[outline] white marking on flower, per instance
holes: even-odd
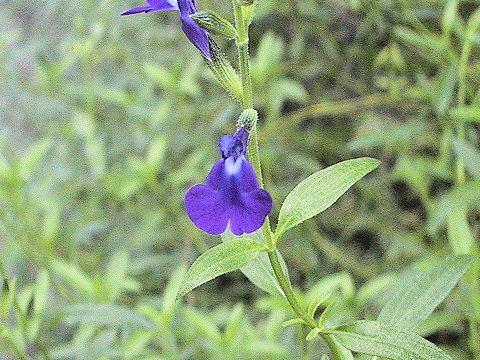
[[[229,175],[234,175],[238,174],[241,168],[242,160],[245,157],[242,156],[238,157],[236,161],[235,161],[233,157],[230,157],[225,160],[225,170],[228,176]]]

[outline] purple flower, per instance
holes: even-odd
[[[240,128],[234,135],[221,136],[219,143],[219,150],[222,158],[215,163],[206,180],[206,185],[202,184],[195,185],[188,190],[185,197],[185,206],[188,216],[198,228],[212,235],[218,235],[225,231],[229,222],[231,231],[235,236],[254,232],[262,226],[266,217],[272,211],[272,199],[268,192],[260,188],[254,169],[245,156],[247,148],[248,133],[244,128]]]
[[[122,15],[130,15],[144,12],[145,13],[159,11],[179,11],[183,30],[189,40],[199,49],[203,56],[209,60],[211,60],[210,48],[208,39],[208,32],[200,27],[190,16],[191,15],[197,12],[194,0],[146,0],[149,6],[137,7],[133,8],[121,14]]]

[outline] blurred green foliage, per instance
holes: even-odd
[[[88,1],[68,2],[63,0],[33,1],[6,0],[0,14],[0,198],[0,232],[3,284],[0,334],[2,358],[90,359],[321,359],[327,348],[320,340],[308,343],[297,340],[301,327],[282,327],[282,323],[292,317],[285,303],[254,288],[240,272],[226,275],[190,292],[186,302],[174,302],[176,290],[188,264],[220,239],[206,235],[192,225],[183,211],[183,196],[188,187],[203,180],[217,156],[216,143],[220,135],[231,133],[240,109],[221,89],[179,27],[176,14],[155,13],[121,18],[119,14],[140,2]],[[308,296],[334,288],[344,301],[337,319],[376,318],[389,287],[407,265],[439,255],[468,252],[474,242],[478,242],[480,226],[480,150],[479,3],[475,1],[433,0],[284,0],[259,0],[251,31],[254,96],[260,115],[260,141],[266,187],[274,197],[274,219],[284,198],[299,181],[321,168],[352,157],[369,156],[382,160],[382,166],[359,183],[328,210],[289,233],[280,245],[294,285]],[[480,319],[480,302],[464,281],[429,319],[420,324],[418,331],[457,359],[479,359],[480,345],[465,320]],[[197,4],[231,19],[230,2],[215,0]],[[455,161],[459,158],[467,170],[466,182],[457,186]],[[216,39],[227,54],[233,58],[233,43]],[[465,139],[455,139],[457,123],[466,124]],[[468,208],[468,222],[461,216]]]

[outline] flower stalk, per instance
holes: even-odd
[[[318,328],[318,325],[314,318],[307,313],[298,302],[289,279],[283,270],[276,250],[277,242],[276,238],[272,233],[268,215],[262,227],[263,233],[266,239],[267,251],[268,257],[276,278],[284,294],[294,313],[300,318],[312,329]],[[236,0],[232,0],[234,10],[235,24],[238,35],[236,41],[238,52],[239,66],[243,90],[242,103],[244,110],[253,109],[252,83],[251,79],[249,57],[249,44],[247,19],[245,18],[242,6]],[[257,175],[260,187],[264,187],[259,152],[257,126],[255,121],[251,129],[250,134],[249,158],[254,169]],[[331,349],[335,360],[348,360],[348,357],[338,344],[334,343],[325,334],[325,340]],[[320,334],[323,338],[324,335]]]
[[[243,8],[238,4],[237,0],[232,0],[234,13],[235,23],[237,31],[237,36],[236,43],[238,50],[239,66],[241,74],[243,93],[243,99],[242,104],[244,109],[253,108],[252,86],[251,82],[249,58],[249,48],[248,25],[244,16]]]

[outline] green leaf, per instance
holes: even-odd
[[[50,265],[53,271],[65,279],[74,289],[82,292],[90,297],[93,297],[95,292],[95,286],[92,279],[80,269],[76,266],[72,264],[69,264],[59,259],[51,259]]]
[[[317,338],[320,332],[320,329],[318,328],[314,328],[308,333],[306,337],[306,341],[312,341]]]
[[[30,310],[32,313],[29,317],[28,325],[27,330],[28,338],[31,340],[35,339],[38,333],[46,304],[47,304],[49,288],[49,276],[47,270],[41,269],[38,274],[35,287],[32,294],[31,300],[29,304],[33,308]]]
[[[50,149],[52,145],[52,141],[49,139],[42,139],[34,143],[29,147],[24,155],[20,160],[18,166],[18,170],[21,177],[23,179],[26,181],[30,180],[33,173],[39,164],[44,158]]]
[[[434,207],[432,207],[432,213],[428,221],[428,228],[430,232],[437,231],[441,225],[445,224],[450,213],[459,209],[464,208],[468,209],[469,208],[475,206],[480,203],[480,180],[468,181],[465,183],[456,185],[446,194],[440,197]]]
[[[185,295],[190,291],[206,282],[226,273],[234,271],[246,265],[255,259],[261,251],[265,249],[265,246],[252,240],[237,239],[222,243],[208,250],[197,258],[186,274],[185,278],[180,287],[177,295],[177,299]]]
[[[467,210],[463,208],[459,208],[451,211],[448,215],[447,222],[447,232],[449,243],[453,250],[454,254],[458,255],[471,254],[472,252],[472,247],[475,242],[468,220]]]
[[[470,15],[466,25],[463,44],[462,45],[462,49],[459,66],[459,79],[461,80],[466,78],[468,65],[471,52],[472,48],[476,41],[477,33],[480,26],[480,8],[478,8]]]
[[[166,154],[167,143],[167,139],[164,135],[160,135],[153,139],[149,146],[146,158],[146,162],[150,167],[153,171],[157,171],[163,162]]]
[[[445,6],[441,23],[442,25],[443,33],[447,36],[449,36],[451,31],[452,27],[457,20],[458,8],[458,4],[459,0],[449,0]]]
[[[198,25],[208,31],[225,37],[228,39],[233,39],[237,37],[237,32],[234,26],[227,20],[212,11],[208,10],[206,11],[200,11],[195,13],[189,16],[196,21]]]
[[[104,282],[105,284],[105,295],[107,299],[111,301],[115,301],[120,294],[123,288],[125,281],[129,257],[128,253],[125,251],[120,251],[112,256],[106,270]]]
[[[395,360],[451,360],[451,358],[440,349],[430,342],[415,334],[403,330],[397,327],[383,324],[379,322],[364,320],[340,326],[332,330],[325,331],[326,333],[331,334],[344,346],[348,349],[352,351],[375,356],[379,356]]]
[[[434,310],[446,297],[461,277],[467,270],[470,266],[472,262],[472,257],[468,256],[452,256],[438,262],[433,266],[426,270],[415,268],[409,270],[401,277],[395,286],[390,299],[380,313],[377,320],[384,324],[395,325],[403,328],[412,329],[421,321],[427,318]]]
[[[187,270],[186,266],[182,265],[175,269],[170,277],[168,282],[163,293],[162,310],[164,314],[172,315],[175,309],[177,304],[175,301],[178,290],[185,276]]]
[[[437,82],[435,85],[435,89],[431,92],[431,100],[435,109],[438,114],[443,114],[447,109],[451,103],[453,99],[457,82],[457,72],[458,66],[456,62],[452,62],[452,63],[441,68],[439,71]]]
[[[280,211],[278,224],[275,234],[276,238],[289,229],[327,209],[331,205],[355,183],[364,176],[377,167],[380,163],[378,160],[370,158],[360,158],[356,159],[344,161],[317,172],[310,176],[295,187],[290,193],[285,200]]]
[[[450,117],[451,117],[455,120],[466,122],[480,122],[480,106],[478,105],[470,105],[466,106],[463,106],[457,107],[450,109],[449,113]]]
[[[272,295],[284,297],[283,291],[277,280],[267,254],[263,251],[252,261],[248,264],[240,268],[243,274],[256,286]],[[222,241],[226,242],[236,239],[248,239],[258,241],[256,242],[265,244],[265,239],[262,230],[259,230],[253,233],[239,237],[235,236],[228,230],[221,235]],[[284,273],[288,276],[288,269],[279,251],[276,252],[278,256]]]
[[[314,316],[315,312],[319,306],[323,304],[328,300],[331,295],[330,293],[321,293],[308,304],[307,310],[307,314],[312,317]]]
[[[245,312],[244,307],[242,303],[237,303],[231,310],[228,322],[226,323],[224,333],[223,339],[224,343],[228,346],[234,346],[235,341],[242,337],[244,330],[245,330],[243,326],[245,319]]]
[[[39,315],[43,314],[48,298],[48,294],[50,283],[48,272],[44,269],[39,271],[37,278],[36,285],[34,291],[35,300],[34,309],[34,313]]]
[[[480,152],[473,146],[469,143],[465,141],[456,138],[453,142],[453,147],[455,152],[458,159],[463,161],[466,169],[474,178],[480,180]]]
[[[290,326],[299,324],[308,325],[308,324],[304,319],[300,318],[296,318],[292,319],[285,321],[282,323],[282,327],[285,328]]]
[[[83,303],[66,307],[64,313],[65,314],[64,321],[70,325],[82,324],[89,325],[94,325],[110,327],[121,327],[130,330],[137,328],[155,329],[155,325],[144,316],[126,307],[110,304]]]
[[[153,336],[153,333],[150,331],[147,332],[143,331],[137,331],[130,336],[124,343],[122,347],[124,355],[126,359],[133,359],[137,357],[142,355],[143,352],[147,347]],[[142,359],[146,359],[143,356]]]

